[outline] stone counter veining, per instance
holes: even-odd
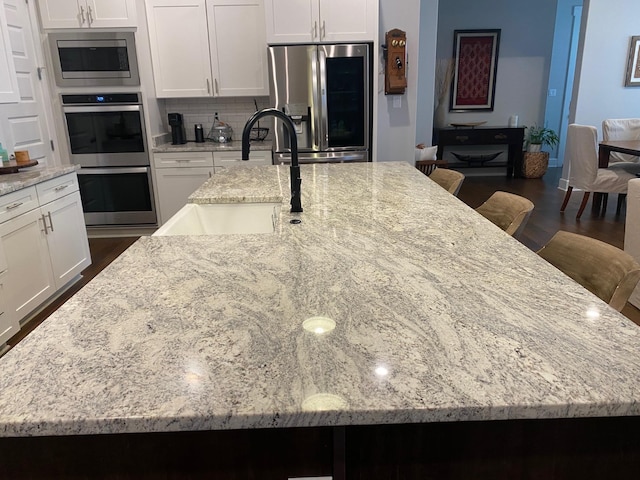
[[[61,165],[63,166],[41,167],[31,167],[12,174],[0,175],[0,195],[2,195],[34,185],[78,170],[80,166],[72,165]]]
[[[143,237],[12,350],[0,362],[0,434],[6,436],[55,435],[481,420],[640,415],[640,329],[406,163],[307,165],[302,166],[302,224],[290,225],[291,214],[284,207],[275,234],[186,237]],[[217,175],[192,196],[192,201],[288,201],[288,168],[280,166],[234,168]],[[307,332],[301,324],[315,315],[335,320],[335,329],[321,333],[317,325]]]

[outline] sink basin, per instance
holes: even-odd
[[[186,235],[246,234],[257,233],[273,233],[275,228],[281,205],[273,203],[243,203],[239,204],[187,204],[172,217],[152,235],[157,236]]]

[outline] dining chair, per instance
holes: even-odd
[[[436,168],[429,174],[429,178],[453,195],[457,196],[465,177],[465,175],[457,171],[444,168]]]
[[[420,171],[426,175],[430,175],[437,167],[447,169],[448,167],[448,162],[445,160],[419,160],[415,162],[415,167]]]
[[[575,218],[580,219],[592,192],[601,193],[614,193],[626,195],[628,181],[637,176],[632,171],[628,171],[621,165],[609,168],[598,168],[598,156],[597,131],[596,127],[574,124],[568,126],[565,154],[565,162],[569,162],[569,184],[560,211],[564,212],[571,196],[574,187],[584,191],[583,198]],[[617,212],[619,215],[622,202],[619,197]],[[606,202],[601,208],[606,211]]]
[[[603,141],[627,140],[640,140],[640,118],[628,118],[624,119],[605,119],[602,123]],[[624,162],[640,162],[640,157],[631,155],[624,154],[617,152],[611,152],[609,158],[609,163]]]
[[[640,280],[640,265],[631,255],[616,247],[596,239],[565,231],[558,231],[548,243],[537,252],[540,256],[615,309],[621,311]]]
[[[475,210],[510,235],[517,238],[521,233],[525,226],[534,208],[534,204],[530,200],[518,195],[502,191],[496,191],[481,205]]]

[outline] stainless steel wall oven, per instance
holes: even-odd
[[[85,219],[87,226],[110,225],[152,225],[157,223],[149,157],[140,93],[116,93],[112,94],[87,94],[61,95],[71,162],[81,167],[78,175]]]

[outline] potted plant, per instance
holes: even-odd
[[[543,145],[548,145],[552,147],[556,146],[559,142],[559,138],[554,130],[534,125],[535,126],[527,127],[527,145],[528,143],[527,152],[540,152]]]
[[[545,145],[552,147],[556,146],[559,142],[559,138],[555,131],[551,129],[534,125],[535,126],[527,127],[527,136],[526,140],[527,146],[527,150],[524,155],[523,162],[523,176],[526,178],[541,178],[546,172],[548,168],[549,157],[549,153],[540,150]]]

